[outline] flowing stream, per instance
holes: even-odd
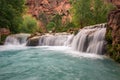
[[[120,80],[120,65],[112,60],[101,54],[104,54],[104,47],[106,43],[104,39],[105,37],[106,29],[104,24],[98,24],[100,25],[91,26],[81,29],[77,35],[67,34],[56,34],[54,35],[48,34],[38,37],[39,41],[38,46],[34,47],[26,47],[27,39],[29,35],[19,34],[14,35],[6,37],[6,41],[4,46],[0,46],[0,80]]]

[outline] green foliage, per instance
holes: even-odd
[[[102,23],[106,22],[107,18],[107,16],[108,12],[112,9],[112,5],[109,4],[104,2],[104,0],[75,0],[77,1],[73,0],[69,0],[72,2],[72,7],[71,11],[73,15],[73,21],[76,25],[77,26],[83,27],[86,26],[95,24]]]
[[[72,22],[67,22],[65,25],[65,27],[69,28],[73,28],[76,27],[74,23]]]
[[[56,27],[61,27],[62,23],[62,16],[58,14],[57,14],[53,17],[52,22],[54,22],[56,25]]]
[[[0,27],[9,28],[11,32],[12,31],[14,33],[15,33],[19,32],[19,28],[21,23],[22,23],[22,14],[24,10],[24,6],[25,0],[11,0],[13,1],[5,0],[0,0]]]
[[[57,14],[53,16],[52,21],[51,19],[49,23],[45,23],[48,25],[46,25],[47,31],[50,31],[55,30],[55,32],[61,32],[62,27],[63,29],[62,25],[63,27],[62,22],[62,16],[58,14]],[[42,17],[41,15],[41,19],[44,19]],[[44,20],[46,20],[45,17]]]
[[[120,44],[113,44],[112,31],[112,29],[108,26],[107,25],[107,30],[105,38],[107,42],[107,54],[116,61],[120,63]]]
[[[113,44],[108,44],[107,47],[107,51],[108,55],[116,61],[120,63],[120,44],[112,45]]]
[[[3,45],[5,40],[8,35],[0,35],[0,45]]]
[[[45,27],[48,23],[47,15],[44,13],[40,13],[39,16],[38,20],[42,21],[42,22],[44,25]]]
[[[37,21],[36,19],[29,15],[25,15],[24,17],[23,24],[22,22],[21,26],[19,30],[22,32],[27,33],[32,33],[38,30]]]
[[[47,31],[52,31],[56,26],[57,25],[53,22],[49,22],[47,25]]]
[[[112,44],[112,30],[108,27],[106,31],[107,31],[105,37],[106,40],[108,44]]]
[[[72,30],[76,27],[74,23],[72,22],[65,22],[67,23],[61,26],[63,27],[60,27],[60,32],[69,32],[69,30]]]

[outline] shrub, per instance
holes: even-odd
[[[28,33],[32,33],[36,31],[38,29],[37,20],[30,15],[26,15],[22,18],[24,18],[23,23],[22,23],[20,28],[20,32]]]
[[[82,27],[95,24],[103,23],[107,21],[107,16],[108,12],[112,9],[112,5],[108,4],[107,2],[106,4],[104,0],[80,0],[74,1],[76,0],[71,0],[72,4],[72,8],[71,11],[73,15],[72,14],[73,20],[73,22],[78,26]]]
[[[47,25],[47,31],[52,31],[53,29],[54,27],[55,29],[56,25],[54,22],[49,22]]]

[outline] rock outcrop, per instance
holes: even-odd
[[[58,14],[62,16],[62,23],[64,23],[69,20],[71,20],[71,16],[70,15],[69,10],[71,6],[69,0],[27,0],[26,4],[28,7],[28,13],[33,15],[35,17],[40,20],[39,25],[41,26],[45,26],[44,23],[44,22],[48,22],[52,19],[54,15]],[[47,20],[45,21],[43,21],[39,19],[42,17],[44,17],[44,20]]]
[[[117,9],[110,12],[108,16],[108,25],[106,38],[108,42],[108,48],[107,46],[108,50],[107,50],[109,55],[114,59],[119,62],[120,62],[120,0],[110,0],[117,8]]]
[[[118,44],[120,44],[120,9],[112,11],[111,11],[108,18],[108,26],[112,29],[112,33],[113,43],[112,42],[113,45]]]
[[[26,46],[38,46],[39,44],[39,40],[40,36],[34,36],[36,37],[29,38],[27,42]]]

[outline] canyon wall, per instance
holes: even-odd
[[[66,23],[66,21],[70,21],[71,19],[70,12],[69,11],[71,6],[69,0],[27,0],[26,4],[28,7],[28,13],[31,14],[32,14],[32,16],[36,17],[40,22],[38,23],[42,26],[46,26],[44,25],[47,24],[56,14],[60,14],[58,15],[62,16],[62,23]],[[41,19],[42,18],[44,19]],[[45,20],[47,21],[44,21]]]
[[[108,54],[114,59],[119,62],[120,62],[120,0],[108,0],[111,2],[116,6],[116,9],[113,10],[109,13],[108,18],[108,22],[107,33],[106,38],[108,42],[107,51]]]

